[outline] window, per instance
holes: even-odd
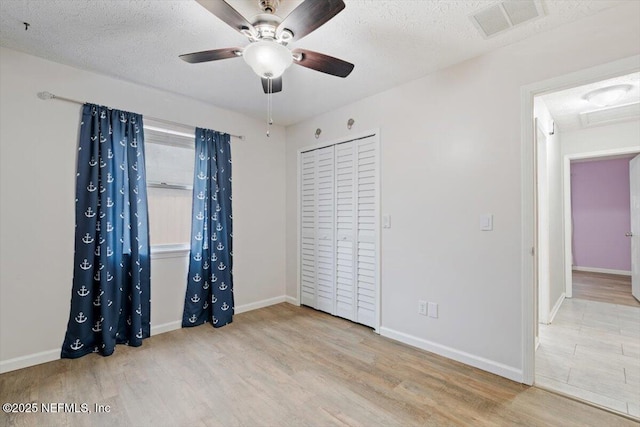
[[[194,165],[194,142],[193,129],[186,127],[180,129],[174,125],[170,126],[164,123],[145,120],[145,148],[149,211],[150,242],[152,246],[165,245],[190,245],[193,171]]]

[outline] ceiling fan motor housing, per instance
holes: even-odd
[[[255,40],[250,40],[252,41],[264,39],[271,39],[275,40],[277,38],[276,31],[281,22],[281,18],[276,15],[264,13],[265,14],[260,14],[254,17],[252,24],[255,30],[256,34]]]

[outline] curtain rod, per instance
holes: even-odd
[[[46,91],[36,93],[37,97],[43,100],[55,99],[72,103],[75,103],[80,105],[84,105],[86,103],[81,101],[70,98],[62,97]],[[158,118],[143,115],[143,118],[146,117],[152,120],[178,126],[196,127],[195,126],[185,125],[185,124]],[[246,136],[240,135],[228,134],[232,137],[244,140]]]

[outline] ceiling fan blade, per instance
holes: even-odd
[[[223,0],[195,0],[201,5],[214,15],[233,28],[240,32],[244,29],[247,29],[253,32],[255,28],[245,18],[230,5]]]
[[[282,77],[279,77],[275,79],[272,79],[272,89],[271,93],[276,93],[282,91]],[[267,78],[262,78],[262,83],[263,89],[265,93],[269,93],[268,82],[269,82]]]
[[[225,48],[223,49],[219,49],[203,51],[180,55],[179,57],[183,60],[189,63],[197,63],[206,62],[224,59],[233,58],[239,57],[238,53],[243,51],[241,48]]]
[[[278,32],[287,29],[293,34],[293,40],[298,40],[320,27],[336,15],[346,7],[342,0],[305,0],[285,18],[278,27]]]
[[[313,51],[302,49],[296,49],[292,51],[295,56],[301,55],[301,60],[294,60],[294,63],[318,71],[328,74],[344,78],[348,76],[352,71],[355,65],[337,58]]]

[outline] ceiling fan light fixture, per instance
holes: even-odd
[[[274,41],[264,40],[252,43],[243,50],[243,57],[245,61],[253,70],[256,74],[262,78],[269,78],[274,79],[280,77],[284,72],[292,63],[293,59],[291,51],[284,46],[279,44]]]
[[[632,85],[627,84],[617,85],[596,89],[584,95],[584,99],[592,104],[603,107],[612,105],[622,98],[628,91],[632,89]]]

